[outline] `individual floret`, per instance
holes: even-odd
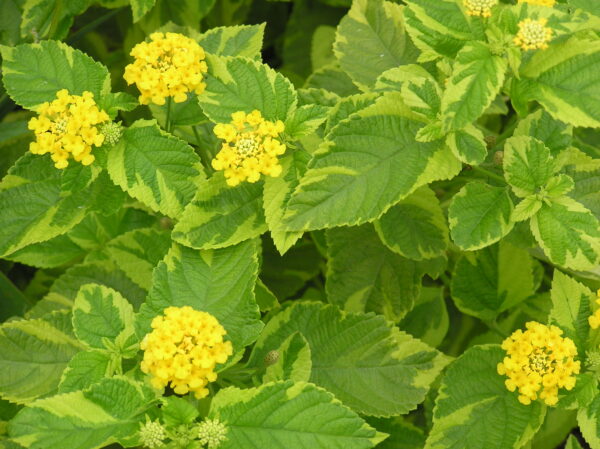
[[[234,186],[243,181],[254,182],[259,180],[261,174],[276,177],[280,175],[282,169],[278,160],[278,156],[284,154],[286,147],[277,137],[284,131],[284,125],[282,121],[272,122],[264,119],[257,109],[248,114],[241,111],[232,114],[232,121],[228,124],[217,124],[214,128],[215,135],[224,141],[220,151],[212,162],[214,170],[223,170],[228,185]]]

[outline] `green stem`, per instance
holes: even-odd
[[[500,182],[504,184],[506,184],[506,182],[504,178],[499,175],[481,167],[477,166],[472,166],[472,170],[475,172],[482,174],[490,178]]]
[[[198,152],[200,156],[204,166],[209,173],[213,173],[214,171],[211,164],[213,158],[209,151],[204,149],[201,144],[200,137],[196,128],[193,124],[191,127],[195,137],[196,141],[196,145],[198,149]]]
[[[171,124],[172,126],[171,119],[172,98],[170,95],[167,99],[167,109],[166,114],[165,127],[166,131],[170,133],[171,131]]]
[[[85,35],[99,26],[120,12],[123,8],[118,8],[109,11],[95,20],[84,26],[76,32],[69,37],[66,41],[67,43],[72,44],[80,39]]]

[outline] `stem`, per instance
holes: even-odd
[[[172,101],[172,97],[169,96],[167,99],[167,109],[166,114],[165,127],[166,131],[170,133],[171,131],[171,115]]]
[[[66,41],[67,43],[71,44],[77,41],[85,35],[99,26],[114,16],[118,13],[125,8],[118,8],[110,11],[101,16],[95,20],[84,26],[76,32],[69,37]]]
[[[500,182],[504,184],[506,184],[506,182],[504,178],[488,170],[478,166],[472,166],[472,170],[476,172],[484,175],[489,177],[490,178]]]
[[[213,173],[213,169],[211,163],[212,159],[212,155],[208,151],[203,149],[201,144],[200,137],[196,128],[193,124],[191,127],[193,131],[196,140],[196,144],[200,156],[204,166],[209,173]]]

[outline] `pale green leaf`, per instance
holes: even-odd
[[[108,171],[112,180],[132,196],[153,210],[174,218],[179,216],[196,191],[196,185],[205,175],[199,158],[191,147],[184,142],[162,131],[154,121],[139,120],[125,130],[118,144],[114,146],[108,154]]]
[[[304,337],[300,333],[296,333],[289,336],[276,351],[277,356],[277,360],[274,364],[267,366],[265,373],[262,379],[263,383],[285,380],[292,380],[296,382],[305,381],[309,381],[311,374],[312,363],[310,346]]]
[[[373,104],[377,100],[378,95],[374,93],[365,93],[361,94],[357,94],[342,98],[330,109],[327,120],[325,130],[325,134],[329,134],[332,129],[339,123],[349,117],[353,114]]]
[[[514,132],[514,136],[529,136],[543,142],[545,146],[549,149],[552,156],[555,156],[570,146],[572,142],[572,127],[555,119],[548,113],[542,109],[540,109],[521,120]]]
[[[581,204],[568,197],[559,197],[551,200],[549,204],[544,203],[539,211],[531,220],[531,230],[536,240],[553,263],[576,270],[584,270],[596,268],[600,260],[600,225],[597,218]]]
[[[201,183],[194,198],[184,211],[172,234],[174,240],[187,246],[198,249],[210,249],[226,247],[258,236],[267,230],[262,203],[263,182],[251,183],[243,182],[234,187],[228,185],[222,173],[217,173],[205,182]]]
[[[309,383],[288,381],[265,384],[257,388],[241,389],[234,387],[220,390],[211,402],[209,416],[227,424],[227,439],[219,445],[220,449],[244,448],[249,449],[281,449],[313,447],[333,449],[367,449],[373,447],[385,437],[367,424],[356,413],[345,407],[330,393]]]
[[[141,336],[148,332],[151,320],[158,315],[162,315],[165,308],[171,306],[181,307],[186,305],[198,310],[208,312],[215,316],[225,329],[236,350],[241,349],[255,340],[263,327],[253,293],[258,269],[257,250],[257,242],[252,240],[222,249],[201,251],[174,244],[165,258],[154,270],[152,288],[138,316],[139,332]]]
[[[578,411],[577,420],[582,434],[586,441],[592,449],[600,449],[600,394],[596,394],[596,396],[592,402],[586,407],[582,408]]]
[[[402,414],[414,409],[425,397],[430,385],[448,361],[447,357],[432,348],[389,325],[383,317],[372,314],[352,314],[343,312],[331,305],[296,301],[269,321],[255,346],[249,362],[252,367],[261,363],[268,352],[279,347],[291,335],[299,331],[310,344],[312,359],[311,381],[331,392],[346,405],[365,415],[386,416]]]
[[[265,23],[257,25],[240,25],[212,28],[198,37],[198,42],[206,52],[212,54],[220,56],[242,56],[255,59],[260,59],[260,54],[263,42]]]
[[[504,173],[507,181],[511,186],[516,195],[522,197],[537,193],[545,186],[555,170],[554,159],[551,157],[549,149],[540,141],[534,138],[527,136],[515,136],[506,141],[503,160]]]
[[[438,287],[423,287],[415,302],[413,309],[409,312],[399,324],[399,328],[417,338],[432,347],[437,347],[441,344],[449,329],[449,317],[444,297],[444,292],[442,288]]]
[[[506,353],[494,344],[488,346],[477,346],[467,350],[462,356],[449,366],[444,378],[437,398],[433,416],[433,425],[424,449],[470,449],[475,448],[498,449],[518,449],[531,439],[542,424],[546,408],[538,401],[526,406],[517,400],[518,393],[508,391],[504,384],[504,378],[496,373],[497,366]]]
[[[294,114],[289,118],[285,124],[285,133],[293,139],[298,139],[301,137],[309,135],[315,132],[326,119],[328,111],[327,107],[315,104],[308,104],[302,106],[295,110]]]
[[[452,73],[446,86],[442,98],[441,113],[446,130],[459,130],[471,124],[482,115],[490,105],[501,89],[507,68],[507,62],[503,57],[495,55],[487,45],[481,42],[475,41],[464,46],[457,54]]]
[[[395,252],[410,259],[417,260],[427,259],[440,256],[444,253],[449,243],[448,234],[448,226],[438,200],[433,190],[426,186],[419,189],[392,207],[375,222],[375,229],[385,245]]]
[[[405,33],[401,6],[382,0],[355,0],[349,12],[341,21],[337,29],[334,47],[334,52],[342,68],[358,86],[365,90],[373,87],[379,75],[390,68],[416,61],[417,51],[408,37]]]
[[[472,125],[467,125],[465,128],[448,134],[446,142],[456,157],[466,164],[475,165],[481,164],[485,159],[488,152],[483,133],[479,129]]]
[[[453,198],[448,210],[448,217],[452,239],[462,250],[476,250],[495,243],[507,234],[512,229],[511,214],[514,207],[506,188],[500,187],[494,187],[481,182],[470,182],[464,186]]]
[[[89,351],[82,351],[74,355],[63,372],[59,387],[59,392],[64,393],[86,389],[95,383],[107,376],[111,361],[111,357],[108,352],[99,350],[93,350]]]

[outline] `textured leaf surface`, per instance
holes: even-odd
[[[355,114],[348,120],[342,122],[328,135],[328,140],[319,150],[309,164],[308,169],[291,198],[285,219],[290,230],[309,230],[335,226],[360,224],[378,217],[394,204],[422,185],[433,180],[453,177],[460,169],[460,163],[449,151],[438,143],[420,143],[413,138],[416,132],[422,125],[403,103],[398,94],[389,92],[375,104]]]
[[[224,176],[220,173],[215,175],[205,182],[201,183],[194,199],[186,208],[179,221],[173,231],[173,239],[185,245],[198,249],[208,249],[226,247],[258,236],[267,230],[262,203],[263,182],[241,183],[234,187],[227,185]]]
[[[82,351],[75,354],[68,364],[62,375],[59,387],[59,392],[63,393],[86,389],[93,384],[102,380],[106,375],[112,358],[108,352],[97,350]]]
[[[261,363],[267,352],[278,347],[290,335],[299,332],[305,337],[311,347],[312,361],[311,381],[331,392],[346,405],[363,414],[385,416],[407,413],[422,402],[430,385],[447,362],[447,358],[437,351],[390,326],[383,317],[370,314],[350,314],[341,312],[334,306],[317,303],[296,302],[269,320],[249,360],[251,366]]]
[[[304,337],[299,332],[291,335],[285,340],[277,351],[278,357],[277,361],[272,365],[268,366],[263,377],[263,383],[284,380],[303,381],[307,382],[310,378],[312,365],[310,346]]]
[[[476,250],[495,243],[507,234],[513,227],[511,220],[511,214],[513,210],[513,203],[506,188],[500,187],[495,187],[479,182],[472,182],[465,185],[453,198],[448,210],[448,217],[452,239],[462,250]]]
[[[434,411],[433,427],[425,445],[425,449],[469,449],[477,447],[492,449],[518,449],[529,440],[542,424],[546,409],[537,401],[526,407],[518,402],[517,394],[509,392],[504,385],[504,378],[496,373],[496,367],[505,354],[499,346],[475,346],[468,350],[458,359],[450,365],[443,380]]]
[[[551,157],[549,149],[545,146],[543,142],[529,136],[516,136],[507,140],[504,153],[503,164],[506,179],[511,186],[516,195],[523,197],[534,193],[538,193],[541,188],[545,186],[555,170],[554,163],[554,159]]]
[[[72,392],[37,401],[21,411],[11,422],[10,435],[17,442],[28,448],[37,449],[63,449],[67,447],[76,447],[82,449],[95,449],[117,441],[130,441],[144,419],[144,412],[152,403],[148,400],[152,397],[146,388],[125,378],[111,378],[94,385],[88,390]]]
[[[405,32],[404,27],[401,6],[382,0],[358,0],[353,2],[350,11],[341,21],[337,29],[334,47],[334,52],[342,68],[358,86],[365,88],[373,87],[378,76],[388,69],[415,61],[417,52]]]
[[[199,97],[199,102],[207,116],[216,123],[229,123],[231,119],[231,114],[238,111],[250,112],[255,109],[259,110],[267,120],[285,120],[296,108],[297,100],[295,91],[289,80],[266,65],[246,58],[218,57],[207,57],[209,71],[206,75],[206,89]]]
[[[260,59],[260,52],[262,47],[265,24],[257,25],[241,25],[212,28],[201,35],[198,41],[204,50],[208,53],[221,56],[242,56],[255,59]]]
[[[371,225],[364,225],[360,227],[331,229],[327,231],[328,257],[328,268],[326,282],[326,291],[329,302],[349,312],[375,312],[383,315],[392,322],[398,321],[410,310],[419,294],[423,273],[418,263],[393,252],[382,243]]]
[[[463,312],[477,317],[483,320],[494,320],[501,312],[518,304],[534,293],[534,282],[533,261],[528,252],[503,241],[498,244],[481,250],[474,254],[466,254],[460,258],[456,264],[451,283],[451,294],[458,308]]]
[[[262,329],[259,311],[254,298],[254,287],[258,270],[257,245],[256,241],[249,241],[223,249],[201,251],[188,248],[175,243],[165,258],[154,270],[152,288],[145,303],[140,310],[139,319],[139,331],[143,336],[149,329],[150,321],[156,316],[162,314],[164,309],[169,306],[190,306],[197,310],[209,312],[215,316],[223,326],[236,349],[240,349],[254,341]]]
[[[174,218],[179,216],[196,191],[196,184],[204,175],[200,160],[191,147],[180,140],[160,130],[155,121],[139,120],[125,130],[118,144],[110,150],[108,157],[108,170],[112,180],[132,196],[155,211]]]
[[[224,449],[230,449],[242,447],[250,449],[262,449],[266,447],[277,449],[324,447],[335,449],[363,449],[371,448],[386,436],[378,433],[355,413],[338,402],[332,394],[309,383],[288,381],[264,384],[260,387],[243,390],[233,387],[219,391],[212,402],[209,417],[218,419],[227,423],[228,432],[226,441],[219,446]]]
[[[0,327],[0,359],[2,366],[0,373],[0,395],[4,398],[16,403],[27,403],[41,396],[51,394],[56,391],[63,371],[69,361],[82,347],[73,334],[69,314],[65,312],[60,312],[40,319],[16,321],[5,323]]]
[[[444,297],[444,293],[442,288],[434,287],[423,287],[418,298],[416,299],[414,307],[404,318],[399,325],[401,329],[429,345],[433,347],[439,346],[442,342],[449,328],[449,317]]]
[[[390,208],[380,219],[375,222],[375,228],[383,243],[395,252],[414,260],[420,260],[439,256],[443,254],[449,244],[448,229],[444,215],[434,192],[428,187],[422,187],[406,198]]]

